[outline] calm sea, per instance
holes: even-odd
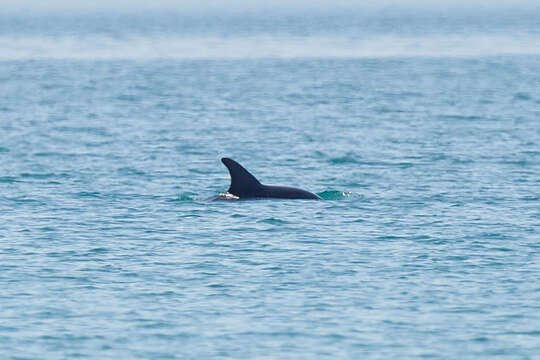
[[[540,24],[539,13],[433,14],[287,14],[180,15],[175,13],[113,14],[0,15],[0,358],[5,359],[339,359],[389,359],[412,358],[457,359],[540,359]],[[300,187],[319,194],[325,201],[281,201],[209,202],[204,199],[228,189],[229,174],[219,160],[223,155],[237,160],[264,183]]]

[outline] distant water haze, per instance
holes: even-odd
[[[540,11],[531,11],[540,4],[536,2],[499,2],[495,5],[485,1],[455,2],[437,2],[437,5],[421,1],[395,2],[389,1],[373,2],[273,1],[255,5],[245,1],[199,3],[192,1],[179,2],[159,1],[150,3],[120,1],[113,4],[103,1],[73,4],[65,1],[41,3],[33,1],[8,1],[0,18],[0,60],[43,59],[73,59],[82,60],[105,59],[232,59],[257,58],[374,58],[397,57],[465,57],[519,55],[534,55],[540,53]]]
[[[331,37],[294,37],[254,36],[233,38],[164,36],[150,37],[135,36],[127,38],[116,38],[100,35],[88,35],[80,37],[65,36],[55,37],[40,36],[13,38],[0,37],[0,45],[3,49],[0,60],[45,59],[72,59],[76,60],[123,59],[236,59],[263,58],[375,58],[398,57],[463,57],[509,55],[525,55],[540,54],[540,38],[528,36],[518,39],[505,35],[484,36],[475,34],[468,36],[446,36],[436,35],[420,37],[370,36],[363,38]]]

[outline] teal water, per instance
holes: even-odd
[[[538,43],[538,28],[495,20],[484,27],[473,21],[459,37],[452,29],[462,29],[462,20],[443,24],[419,23],[400,36],[398,31],[387,34],[384,20],[359,28],[331,18],[313,22],[331,30],[319,32],[307,26],[289,27],[278,22],[224,22],[219,29],[180,31],[166,20],[153,27],[138,20],[119,25],[111,35],[96,17],[78,26],[67,20],[44,24],[12,18],[1,25],[0,105],[0,357],[4,359],[116,358],[179,359],[229,358],[314,359],[358,358],[529,359],[540,358],[540,87],[540,50],[522,45]],[[320,195],[325,201],[283,201],[209,202],[204,199],[228,189],[229,175],[219,160],[223,155],[239,161],[264,183],[302,187]],[[377,45],[402,44],[390,54]],[[172,43],[176,50],[159,53]],[[441,38],[453,38],[451,43],[439,44]],[[147,25],[152,31],[140,38]]]

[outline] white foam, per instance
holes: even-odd
[[[438,35],[414,36],[377,35],[355,38],[343,36],[313,36],[303,37],[262,35],[241,37],[228,37],[210,36],[184,37],[179,35],[146,37],[142,36],[135,36],[116,38],[100,35],[76,36],[22,36],[8,35],[0,36],[0,60],[49,59],[96,60],[131,59],[239,59],[262,58],[374,58],[397,57],[469,57],[503,55],[533,55],[540,54],[540,34],[510,35],[466,34],[468,35]]]

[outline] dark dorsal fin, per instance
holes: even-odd
[[[228,191],[229,193],[234,195],[240,197],[252,194],[262,185],[256,178],[237,162],[229,158],[222,158],[221,160],[228,169],[230,174],[231,180],[231,184]]]

